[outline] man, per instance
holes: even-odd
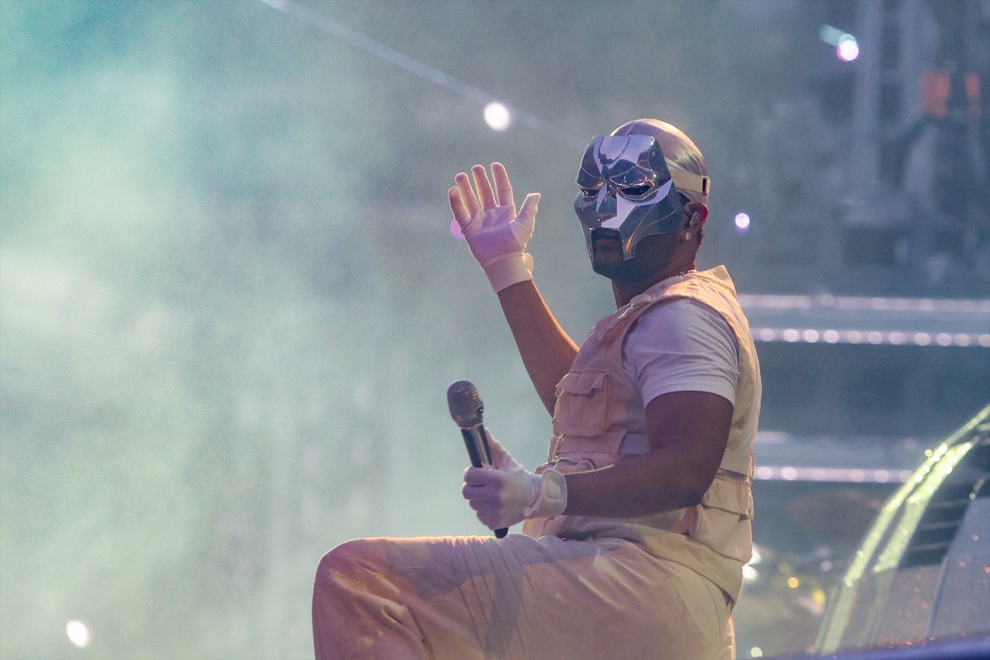
[[[735,657],[731,610],[742,588],[741,567],[751,558],[752,453],[760,402],[760,376],[753,340],[724,267],[697,273],[694,261],[706,223],[709,182],[702,154],[688,137],[671,125],[644,118],[591,142],[581,166],[575,203],[594,270],[611,280],[617,311],[599,322],[579,350],[556,322],[532,280],[532,258],[524,251],[534,227],[539,195],[528,195],[517,213],[505,168],[493,163],[494,190],[482,165],[458,176],[448,199],[468,244],[496,292],[528,372],[554,423],[548,463],[529,474],[493,440],[493,467],[467,469],[463,493],[482,522],[493,530],[524,521],[523,532],[504,538],[370,539],[345,543],[324,556],[317,573],[312,611],[317,658],[665,658],[691,660]]]

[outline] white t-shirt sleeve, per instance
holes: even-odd
[[[627,335],[623,349],[624,363],[627,374],[640,391],[644,406],[654,398],[667,393],[679,391],[698,391],[712,393],[723,397],[734,405],[738,375],[738,349],[735,337],[725,320],[708,306],[690,299],[676,299],[669,302],[656,305],[638,318],[633,328]]]

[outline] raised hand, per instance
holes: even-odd
[[[476,164],[472,169],[474,190],[467,174],[462,172],[455,177],[456,186],[448,191],[450,207],[473,255],[487,275],[496,292],[516,283],[532,279],[532,258],[525,251],[528,240],[532,237],[540,195],[536,192],[527,195],[517,215],[510,182],[504,166],[493,162],[491,169],[495,184],[494,191],[484,166]]]

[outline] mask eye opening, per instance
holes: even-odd
[[[639,185],[621,187],[622,196],[629,197],[643,197],[653,190],[653,185],[650,183],[637,184]]]

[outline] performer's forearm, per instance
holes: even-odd
[[[667,512],[698,504],[713,479],[714,474],[705,482],[705,477],[693,474],[692,465],[670,448],[664,448],[597,470],[565,475],[567,486],[567,506],[564,513],[568,515],[596,516],[614,518],[633,518]]]
[[[555,319],[535,285],[533,281],[524,281],[502,290],[498,294],[502,308],[514,337],[524,364],[541,400],[551,416],[554,410],[556,385],[570,368],[579,349]]]

